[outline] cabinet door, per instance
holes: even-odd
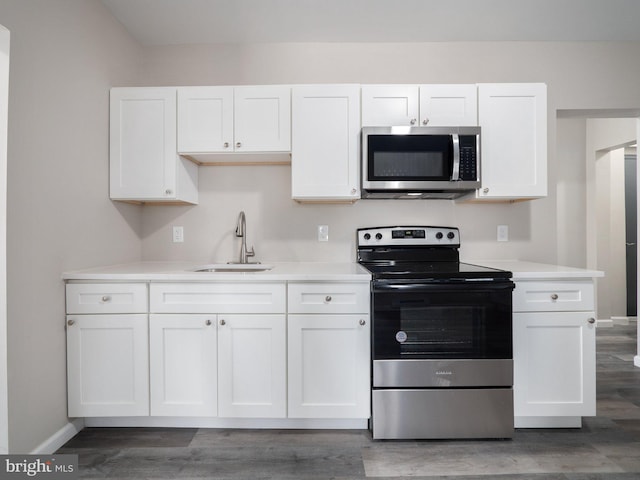
[[[207,152],[233,152],[233,87],[180,87],[177,91],[178,152],[188,154]]]
[[[197,203],[197,166],[183,158],[178,157],[176,143],[176,88],[112,88],[110,95],[110,196],[113,200]]]
[[[418,101],[418,86],[414,85],[364,85],[361,90],[362,110],[362,126],[395,126],[405,125],[407,126],[418,125],[419,104]]]
[[[433,84],[420,86],[420,125],[425,126],[478,126],[477,89],[476,84]]]
[[[150,338],[150,410],[152,416],[198,416],[205,417],[217,415],[217,336],[216,315],[151,315],[149,320]]]
[[[292,95],[292,195],[294,199],[304,201],[354,201],[360,198],[359,180],[360,88],[356,85],[293,86]]]
[[[245,315],[231,314],[218,316],[219,363],[218,368],[218,411],[220,417],[243,417],[282,418],[286,416],[286,323],[284,315]]]
[[[477,193],[477,198],[496,199],[510,199],[543,197],[547,195],[547,113],[546,84],[480,84],[478,88],[479,104],[479,124],[481,128],[481,171],[482,187]]]
[[[289,349],[288,366],[289,383],[288,398],[289,417],[298,418],[368,418],[370,414],[370,340],[369,319],[367,315],[289,315],[288,322]]]
[[[513,313],[514,366],[514,416],[595,416],[595,323],[590,323],[594,316],[594,312],[541,312],[537,313]]]
[[[234,87],[234,148],[236,152],[282,152],[291,150],[291,88],[287,86],[249,86],[245,87]]]
[[[137,314],[135,315],[68,315],[67,323],[68,415],[72,417],[128,416],[142,416],[149,415],[149,393],[148,332],[147,315]]]

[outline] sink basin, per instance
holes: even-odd
[[[213,264],[203,265],[195,268],[193,271],[198,272],[236,272],[240,273],[257,272],[262,272],[271,270],[274,267],[271,265],[255,263],[242,264],[238,263],[231,263],[227,264]]]

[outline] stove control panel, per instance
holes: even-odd
[[[460,247],[460,241],[459,230],[454,227],[412,226],[397,226],[395,227],[382,227],[362,228],[357,230],[357,240],[358,246],[394,246],[406,245],[439,246]]]

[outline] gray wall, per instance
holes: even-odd
[[[634,108],[640,107],[640,65],[629,64],[628,59],[637,57],[640,46],[634,43],[520,43],[352,44],[286,44],[154,47],[145,49],[142,82],[149,85],[215,85],[289,83],[418,83],[541,82],[548,83],[549,125],[549,195],[546,199],[509,204],[460,204],[449,201],[362,201],[352,205],[300,205],[290,200],[290,169],[286,167],[200,167],[200,205],[195,207],[143,207],[143,257],[148,260],[185,259],[204,262],[229,260],[237,254],[239,243],[232,235],[238,210],[245,209],[248,220],[248,236],[261,260],[349,260],[353,258],[355,227],[388,224],[411,223],[456,225],[462,229],[462,255],[464,259],[515,258],[554,263],[561,257],[563,264],[586,267],[584,161],[580,158],[585,144],[556,151],[556,110]],[[185,244],[171,244],[171,225],[182,225],[185,229]],[[510,243],[496,242],[496,226],[505,223],[510,227]],[[327,245],[316,241],[317,224],[329,224],[330,240]]]
[[[115,83],[132,83],[137,80],[139,48],[99,2],[94,0],[0,0],[0,22],[11,31],[11,50],[8,148],[8,329],[9,452],[24,453],[32,451],[66,424],[66,381],[63,271],[100,264],[137,260],[141,257],[140,207],[112,203],[108,198],[108,88]]]
[[[640,44],[566,43],[309,44],[238,45],[140,48],[96,0],[0,0],[0,22],[12,31],[12,51],[9,132],[8,210],[10,451],[30,452],[66,424],[64,313],[62,270],[144,259],[226,260],[237,254],[238,244],[232,233],[239,209],[247,210],[249,239],[262,260],[352,260],[355,227],[376,224],[428,223],[460,226],[463,236],[463,258],[523,258],[554,263],[559,256],[575,266],[584,266],[584,191],[577,185],[574,194],[558,196],[557,185],[575,178],[572,169],[560,168],[566,153],[556,153],[555,109],[640,108],[640,64],[628,61],[638,56]],[[359,202],[354,205],[301,205],[290,200],[290,167],[205,167],[200,170],[201,205],[193,207],[138,207],[108,201],[108,87],[127,85],[186,85],[335,82],[392,83],[545,82],[549,85],[549,198],[513,204],[462,205],[446,201],[414,202]],[[497,224],[509,224],[511,242],[498,244],[495,240]],[[316,224],[330,225],[330,241],[322,245],[315,240]],[[171,225],[185,226],[185,244],[171,244]],[[577,254],[572,252],[573,241],[581,245]],[[562,221],[562,235],[556,226]]]

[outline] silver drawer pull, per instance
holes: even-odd
[[[332,297],[328,295],[325,298],[325,302],[327,302],[327,303],[332,301]]]
[[[106,296],[102,296],[101,301],[105,303],[111,301],[111,296],[104,295]]]
[[[366,325],[366,321],[363,319],[362,318],[359,322],[360,325],[362,326]]]
[[[551,295],[551,299],[555,301],[556,300],[559,298],[558,295],[559,294],[555,294],[555,293]]]
[[[596,322],[595,318],[591,317],[592,318],[588,318],[588,323],[590,324],[594,324]]]
[[[224,325],[222,326],[226,325],[226,321],[223,319],[221,319],[219,323],[221,324],[219,325]]]
[[[75,324],[75,320],[71,319],[70,320],[69,319],[67,323],[69,326],[73,326]]]
[[[209,326],[212,324],[211,320],[207,319],[205,323],[208,327]]]

